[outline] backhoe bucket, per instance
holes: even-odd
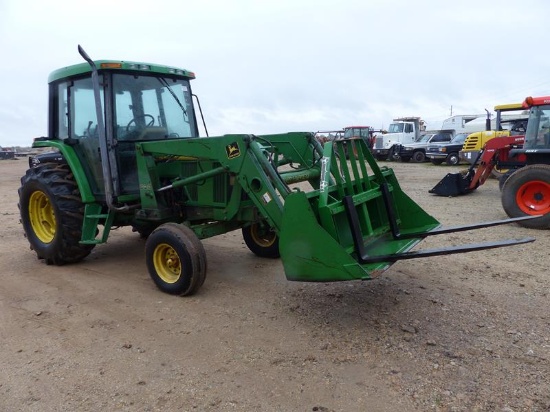
[[[440,228],[440,223],[426,212],[402,191],[392,169],[380,168],[362,141],[349,141],[355,147],[348,151],[350,157],[347,161],[339,142],[329,142],[324,145],[318,185],[312,192],[294,191],[285,197],[281,226],[279,232],[279,248],[287,279],[299,281],[336,281],[371,278],[387,269],[398,260],[465,252],[528,242],[534,239],[493,242],[471,245],[416,251],[410,250],[427,236],[500,224],[508,221],[492,222],[488,224],[459,227],[448,229]]]
[[[449,173],[428,192],[440,196],[453,197],[470,193],[474,190],[469,187],[471,183],[472,177],[472,173],[466,172],[468,173]]]

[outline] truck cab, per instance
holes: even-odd
[[[413,143],[418,140],[426,129],[425,122],[419,117],[403,117],[401,118],[396,118],[389,126],[387,133],[379,135],[375,138],[373,150],[374,155],[377,160],[385,160],[393,157],[393,154],[398,146],[401,145]]]
[[[438,165],[444,162],[449,165],[458,165],[460,162],[459,153],[463,146],[464,142],[468,135],[468,133],[460,133],[455,135],[451,141],[447,143],[435,144],[429,145],[426,150],[426,157],[428,157],[433,164]]]

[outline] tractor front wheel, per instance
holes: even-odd
[[[255,223],[242,229],[243,238],[250,251],[260,257],[271,258],[280,258],[279,247],[279,238],[274,230],[265,223]]]
[[[507,179],[502,188],[501,198],[503,207],[510,218],[532,215],[544,215],[539,218],[518,222],[521,225],[528,228],[541,229],[546,229],[550,228],[550,165],[535,164],[535,165],[526,166],[516,171]]]
[[[497,177],[499,182],[499,190],[502,191],[504,185],[508,179],[517,169],[510,169],[503,173],[499,175],[501,176]]]
[[[147,239],[145,249],[147,267],[150,275],[158,288],[164,292],[175,295],[186,296],[194,294],[204,283],[206,276],[206,256],[204,248],[201,242],[193,231],[185,225],[173,223],[168,223],[160,226],[153,231]]]
[[[80,244],[84,214],[84,207],[76,181],[68,165],[64,164],[45,163],[29,169],[21,180],[21,186],[18,191],[19,195],[19,205],[22,226],[32,248],[37,254],[38,258],[45,259],[46,263],[59,265],[77,262],[85,258],[90,253],[94,246]]]

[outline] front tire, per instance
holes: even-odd
[[[521,225],[528,228],[541,229],[546,229],[550,228],[550,165],[535,164],[535,165],[526,166],[516,171],[507,179],[502,188],[501,200],[504,210],[510,218],[532,215],[543,215],[542,217],[530,220],[517,222]]]
[[[68,165],[64,164],[45,163],[29,169],[21,180],[21,186],[18,191],[19,195],[19,205],[21,220],[25,234],[33,250],[37,253],[38,258],[43,259],[49,264],[61,265],[80,261],[90,254],[95,245],[86,245],[80,244],[84,214],[84,206],[74,177]]]
[[[252,251],[256,256],[267,258],[280,258],[279,247],[279,238],[274,230],[265,223],[255,223],[242,229],[242,233],[245,243],[251,252]]]
[[[196,293],[203,284],[206,277],[206,255],[202,243],[192,229],[182,224],[168,223],[160,226],[151,233],[146,242],[145,252],[146,256],[146,262],[150,276],[158,288],[164,292],[175,295],[188,296]]]
[[[510,169],[504,173],[499,177],[498,176],[499,186],[499,190],[502,192],[503,187],[506,182],[508,179],[517,169]]]
[[[413,153],[412,160],[417,163],[421,163],[425,161],[425,153],[421,151],[417,151]]]
[[[459,157],[457,153],[452,153],[447,156],[446,161],[447,165],[454,166],[458,165],[460,161]]]

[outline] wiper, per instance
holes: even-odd
[[[183,112],[184,116],[186,116],[187,118],[187,111],[180,101],[179,99],[171,87],[168,83],[166,79],[162,78],[157,78],[168,90],[175,100]],[[188,117],[187,119],[186,121],[188,121]]]

